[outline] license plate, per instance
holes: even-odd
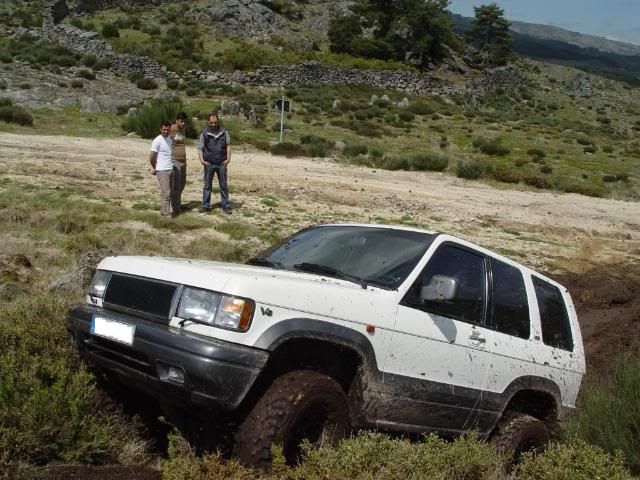
[[[94,316],[91,325],[91,334],[129,345],[133,345],[135,330],[135,326],[105,318],[104,317]]]

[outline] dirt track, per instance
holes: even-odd
[[[640,204],[565,194],[500,189],[435,173],[383,171],[340,164],[331,160],[287,159],[249,150],[236,149],[229,172],[234,212],[232,219],[268,228],[278,218],[285,234],[314,223],[344,221],[392,223],[409,222],[431,229],[452,233],[498,251],[558,278],[571,290],[580,315],[590,366],[605,369],[619,349],[637,344],[640,313]],[[124,208],[142,201],[157,202],[157,185],[148,168],[148,141],[132,139],[99,139],[0,134],[0,179],[8,178],[17,182],[60,187],[88,187],[97,195],[120,199]],[[195,204],[199,201],[201,172],[193,148],[188,148],[190,182],[184,200]],[[71,467],[67,470],[51,471],[52,478],[79,478]],[[114,478],[113,473],[97,469],[85,478]],[[157,478],[157,471],[149,470],[134,478]],[[278,203],[267,209],[264,200],[268,195]],[[192,210],[185,215],[203,215]]]

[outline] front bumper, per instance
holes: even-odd
[[[167,325],[87,305],[72,308],[68,314],[67,327],[71,340],[84,358],[115,375],[124,383],[136,389],[163,399],[170,396],[177,400],[190,402],[233,411],[242,401],[267,362],[268,352],[262,350],[230,343],[191,333]],[[91,326],[94,315],[135,326],[135,336],[131,346],[91,334]],[[182,382],[173,380],[168,373],[170,369],[182,371],[185,377]]]

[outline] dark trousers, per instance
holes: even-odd
[[[227,182],[227,172],[226,166],[220,164],[216,165],[212,164],[208,164],[204,166],[204,183],[202,208],[210,208],[210,204],[213,178],[217,172],[219,188],[220,186],[221,204],[222,208],[230,208],[230,203]]]
[[[186,184],[186,177],[187,173],[186,168],[186,163],[182,162],[174,162],[173,171],[173,179],[171,193],[171,200],[172,208],[174,213],[180,213],[181,209],[181,196]]]

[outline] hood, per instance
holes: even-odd
[[[342,318],[357,316],[362,318],[366,322],[368,318],[374,318],[396,304],[397,291],[390,291],[371,286],[364,289],[360,285],[344,280],[313,274],[255,266],[198,260],[154,257],[123,257],[107,257],[99,265],[100,269],[135,275],[212,290],[230,295],[249,298],[255,301],[257,305],[267,305],[310,314]]]

